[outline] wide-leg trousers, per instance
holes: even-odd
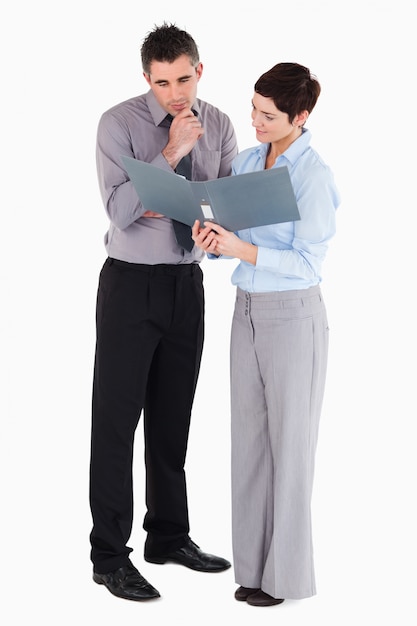
[[[232,431],[232,530],[235,583],[246,587],[259,588],[275,598],[298,599],[309,597],[316,593],[312,538],[311,504],[316,446],[326,375],[329,332],[325,307],[319,285],[305,290],[265,293],[247,293],[238,288],[231,333],[231,409]]]
[[[204,329],[204,296],[201,269],[198,264],[176,265],[138,265],[107,258],[100,275],[97,302],[97,334],[93,389],[90,479],[90,503],[93,520],[91,536],[91,557],[96,573],[107,573],[127,564],[131,550],[127,545],[132,530],[133,514],[133,491],[132,468],[135,431],[143,408],[146,476],[146,513],[143,524],[147,534],[144,551],[151,557],[183,546],[189,531],[186,481],[184,469],[191,413],[202,352]]]

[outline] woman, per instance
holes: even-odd
[[[328,348],[328,327],[325,306],[320,289],[321,269],[330,240],[335,233],[335,212],[339,202],[339,195],[329,168],[310,146],[310,132],[304,127],[322,89],[307,67],[294,63],[279,63],[261,76],[255,84],[252,105],[252,121],[259,145],[242,151],[234,160],[233,175],[282,166],[288,167],[301,218],[297,221],[230,232],[217,224],[193,225],[193,240],[212,258],[223,256],[241,259],[231,277],[237,289],[231,336],[232,501],[233,556],[236,582],[239,586],[234,597],[255,606],[270,606],[291,599],[307,598],[316,594],[311,531],[311,502],[316,444],[325,382]]]

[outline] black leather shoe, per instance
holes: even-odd
[[[218,572],[223,571],[231,567],[231,563],[225,559],[214,555],[202,552],[199,547],[188,537],[185,545],[181,548],[164,555],[156,557],[145,555],[145,561],[156,564],[163,564],[167,562],[171,562],[176,563],[197,571],[208,572]]]
[[[246,600],[247,603],[253,606],[271,606],[279,604],[285,601],[282,599],[277,599],[267,594],[261,590],[259,590],[253,594],[248,596]]]
[[[246,601],[248,597],[249,596],[255,594],[258,590],[259,592],[259,588],[248,588],[241,586],[240,586],[235,592],[234,596],[236,600],[241,601]]]
[[[128,565],[106,574],[93,573],[93,580],[98,584],[105,585],[112,594],[118,597],[130,600],[139,601],[144,601],[160,597],[159,593],[139,572],[133,565]]]

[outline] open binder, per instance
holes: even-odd
[[[174,173],[169,172],[145,162],[126,156],[121,156],[130,179],[145,209],[163,214],[168,217],[192,226],[197,218],[201,222],[212,220],[231,231],[277,223],[299,220],[300,216],[288,171],[286,166],[204,181],[190,181]]]

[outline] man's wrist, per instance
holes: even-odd
[[[162,155],[171,167],[175,170],[180,160],[180,158],[177,153],[173,150],[166,146],[161,152]]]

